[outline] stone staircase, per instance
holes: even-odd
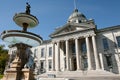
[[[112,73],[107,71],[101,70],[90,70],[88,71],[71,71],[57,72],[49,72],[42,74],[38,76],[39,79],[37,80],[120,80],[120,75]]]

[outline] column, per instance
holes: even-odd
[[[70,66],[69,55],[69,42],[70,41],[66,40],[66,60],[67,70],[69,71],[70,70]]]
[[[87,59],[88,63],[88,70],[91,70],[92,68],[91,56],[90,51],[90,46],[89,39],[90,38],[86,37],[86,43],[87,53],[87,57],[88,61]]]
[[[103,71],[104,69],[104,61],[103,54],[101,53],[98,55],[100,56],[101,68]]]
[[[94,55],[96,67],[96,69],[100,69],[100,64],[98,56],[97,51],[96,43],[95,36],[92,36],[92,40],[93,46]]]
[[[76,51],[75,49],[76,53],[76,57],[77,65],[77,70],[80,70],[80,59],[79,52],[79,48],[78,44],[79,46],[78,39],[77,37],[75,40],[75,47]]]
[[[60,71],[60,42],[57,42],[57,55],[56,53],[57,57],[56,55],[57,59],[57,66],[56,64],[57,68],[57,69],[55,70]]]
[[[53,52],[52,59],[53,57],[52,62],[52,70],[55,71],[55,43],[53,43],[53,49],[52,50]]]

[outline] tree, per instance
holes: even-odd
[[[3,74],[6,64],[6,63],[8,60],[8,50],[5,50],[4,48],[5,46],[4,45],[0,45],[0,74]]]

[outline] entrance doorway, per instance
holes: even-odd
[[[77,69],[76,57],[73,57],[72,60],[72,71],[76,71]]]

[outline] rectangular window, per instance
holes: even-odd
[[[81,50],[84,55],[87,51],[86,47],[86,43],[84,42],[82,43],[81,44]]]
[[[66,64],[68,64],[66,62],[66,58],[64,58],[64,66],[66,70],[67,66]]]
[[[63,47],[64,55],[66,55],[66,47],[65,43]]]
[[[52,68],[52,60],[49,60],[48,63],[49,66],[48,67],[50,71]]]
[[[42,48],[41,51],[41,57],[44,57],[44,48]]]
[[[108,67],[111,68],[112,68],[112,60],[111,56],[107,55],[106,54],[106,59]]]
[[[49,57],[53,56],[52,55],[52,47],[49,47]]]
[[[41,61],[41,65],[40,63],[41,67],[42,70],[44,67],[44,61]]]
[[[75,48],[75,44],[72,44],[72,53],[76,54]]]
[[[34,57],[38,56],[37,55],[37,49],[35,49],[34,52]]]
[[[42,60],[40,62],[40,70],[41,72],[45,72],[45,62],[46,61]]]
[[[118,47],[120,47],[120,36],[118,36],[116,37],[117,41]]]
[[[108,50],[109,48],[108,42],[106,38],[104,38],[102,39],[103,43],[104,50]]]

